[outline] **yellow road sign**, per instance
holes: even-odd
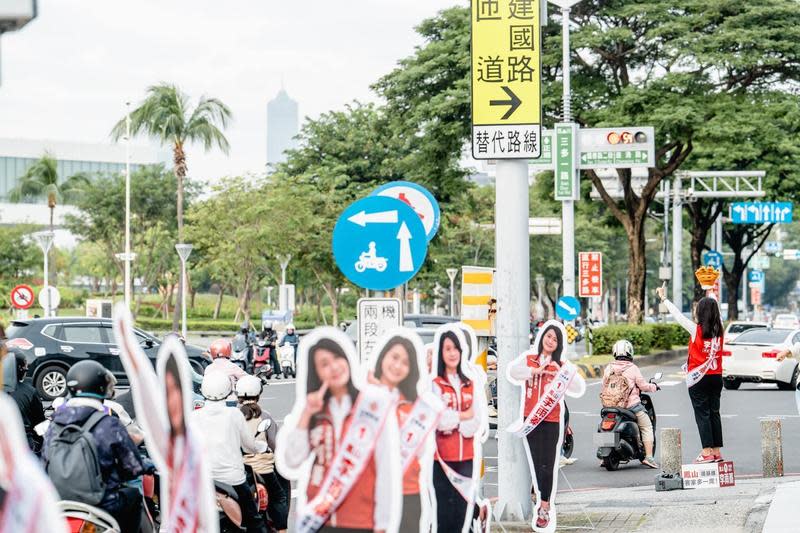
[[[541,41],[540,0],[472,0],[472,29],[471,52],[472,87],[472,152],[475,159],[515,159],[538,158],[540,154],[541,124],[541,94],[540,47]]]

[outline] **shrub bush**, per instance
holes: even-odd
[[[621,339],[626,339],[632,342],[636,355],[648,354],[652,350],[662,351],[669,350],[675,345],[688,345],[689,335],[680,325],[673,323],[661,324],[629,325],[625,324],[605,326],[593,330],[593,354],[611,354],[614,343]]]

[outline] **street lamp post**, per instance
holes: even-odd
[[[448,268],[446,271],[448,276],[450,280],[450,315],[455,317],[455,279],[460,269],[454,268]]]
[[[43,253],[44,260],[43,269],[43,288],[46,298],[46,308],[44,311],[45,318],[50,316],[51,308],[51,297],[49,289],[49,266],[48,255],[53,243],[54,235],[52,231],[42,231],[33,234],[33,236]]]
[[[126,143],[125,196],[125,238],[124,267],[124,281],[125,285],[124,292],[124,296],[126,308],[130,309],[131,303],[131,263],[132,259],[131,250],[130,218],[131,214],[130,153],[131,124],[130,115],[130,102],[126,102],[126,135],[125,139]]]
[[[192,251],[194,245],[185,243],[175,244],[176,249],[181,261],[181,288],[182,334],[185,341],[187,334],[187,320],[186,297],[187,290],[186,283],[186,262]]]

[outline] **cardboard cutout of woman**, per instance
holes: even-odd
[[[174,336],[167,337],[159,349],[155,372],[150,360],[142,349],[134,332],[131,314],[123,303],[115,306],[114,327],[115,338],[120,350],[120,358],[130,382],[137,420],[144,430],[147,449],[160,474],[160,499],[162,515],[162,529],[166,531],[217,531],[219,523],[213,482],[195,433],[208,428],[193,428],[189,421],[189,415],[192,411],[189,362],[183,344]]]
[[[481,377],[483,371],[470,363],[466,339],[459,324],[449,324],[438,329],[434,341],[435,351],[433,365],[433,390],[445,404],[445,410],[438,423],[436,433],[436,452],[433,467],[433,486],[432,499],[435,503],[435,528],[441,532],[468,532],[476,515],[475,503],[478,499],[482,444],[485,435],[488,431],[485,394],[483,388],[485,377]]]
[[[393,397],[387,389],[381,386],[363,383],[353,343],[345,333],[335,327],[316,328],[299,343],[295,406],[277,435],[276,464],[282,476],[299,481],[297,521],[295,531],[302,533],[343,530],[396,532],[399,524],[402,499],[402,485],[399,443]]]
[[[445,406],[430,390],[430,375],[426,368],[425,355],[426,350],[419,335],[412,330],[400,327],[390,331],[378,341],[369,365],[368,382],[383,386],[391,392],[395,402],[396,415],[399,428],[403,476],[403,486],[402,517],[399,528],[400,533],[416,533],[420,531],[429,531],[431,526],[431,507],[429,497],[429,481],[431,474],[433,450],[433,433]]]
[[[557,490],[558,464],[564,431],[564,396],[579,397],[585,393],[585,380],[578,374],[576,366],[562,358],[563,350],[566,343],[566,331],[560,322],[551,319],[541,327],[531,350],[524,352],[509,365],[506,377],[513,384],[523,388],[521,399],[521,419],[509,426],[506,430],[524,439],[536,500],[532,525],[533,531],[550,533],[556,530],[556,515],[555,506],[551,499]]]

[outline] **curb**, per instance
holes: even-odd
[[[656,353],[637,357],[634,359],[638,366],[655,365],[660,364],[681,358],[686,358],[688,354],[688,349],[684,348],[683,349],[671,350]],[[575,363],[578,368],[578,373],[585,379],[602,377],[605,369],[605,365],[590,365],[579,363]]]

